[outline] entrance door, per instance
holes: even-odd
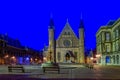
[[[65,56],[66,62],[70,61],[70,54],[68,53],[67,52]]]

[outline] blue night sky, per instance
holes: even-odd
[[[24,1],[19,0],[11,1],[6,1],[2,0],[5,2],[1,2],[0,0],[0,34],[4,34],[7,33],[8,35],[9,36],[15,39],[19,39],[22,45],[25,45],[35,49],[39,50],[43,48],[44,44],[48,45],[48,29],[50,17],[51,12],[52,13],[55,26],[55,30],[56,32],[55,36],[57,39],[59,35],[65,25],[67,18],[72,28],[77,35],[78,35],[78,29],[80,22],[81,12],[82,12],[85,28],[85,44],[86,48],[90,49],[91,48],[95,48],[96,44],[96,40],[95,35],[100,26],[105,25],[107,24],[109,20],[115,20],[119,18],[120,16],[120,1],[114,0],[73,0],[75,1],[71,0],[44,0],[34,1],[36,0],[30,1]]]

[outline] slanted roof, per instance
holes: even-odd
[[[73,36],[74,34],[74,36],[77,40],[78,38],[71,27],[68,21],[68,18],[67,21],[64,27],[59,36],[57,40],[58,40],[61,38],[59,37],[63,37],[61,36],[66,32],[70,32]]]
[[[20,41],[16,39],[14,39],[6,35],[0,34],[0,39],[6,41],[7,44],[11,46],[17,47],[18,48],[22,48]]]
[[[116,20],[110,20],[107,25],[110,26],[112,26],[114,24]]]

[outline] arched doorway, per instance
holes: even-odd
[[[66,62],[69,62],[70,60],[70,54],[68,53],[67,52],[65,56]]]
[[[117,54],[116,59],[117,64],[119,64],[119,54],[118,56]]]
[[[67,51],[65,55],[65,61],[68,63],[74,63],[75,61],[75,56],[72,51]]]
[[[110,63],[111,61],[110,60],[110,56],[106,56],[106,63]]]

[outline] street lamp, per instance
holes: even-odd
[[[97,53],[96,58],[97,64],[98,62],[98,61],[101,56],[102,55],[98,54]]]
[[[102,55],[98,54],[97,53],[96,58],[98,58]]]
[[[15,56],[10,57],[13,59],[15,59]]]
[[[12,62],[10,63],[15,64],[16,62],[16,57],[14,56],[12,56],[11,59]]]
[[[51,63],[52,54],[51,56],[52,52],[50,50],[50,61]]]
[[[4,59],[5,58],[8,58],[9,56],[10,55],[5,55]]]
[[[93,60],[93,57],[89,58],[92,60]]]
[[[46,62],[47,60],[47,58],[45,57],[43,57],[43,61]]]
[[[91,57],[90,59],[92,64],[93,64],[93,59],[95,58]]]
[[[8,64],[9,60],[8,61],[9,55],[8,54],[4,56],[5,62],[5,64]]]
[[[52,59],[52,57],[51,53],[52,55],[51,46],[50,44],[50,50],[49,54],[50,53],[49,57],[50,59],[50,63]]]

